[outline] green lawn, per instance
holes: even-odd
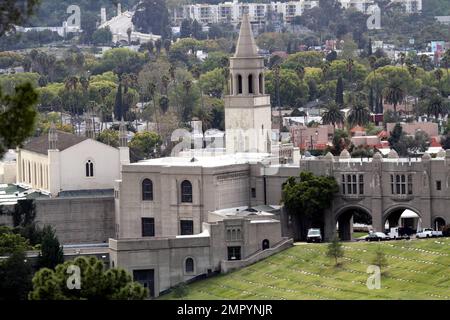
[[[351,242],[344,243],[345,256],[340,267],[334,267],[333,261],[325,255],[327,244],[300,244],[246,268],[224,275],[220,275],[188,285],[188,294],[181,299],[342,299],[450,299],[450,238],[437,238],[439,239],[383,242]],[[378,246],[382,247],[387,257],[389,266],[384,271],[381,280],[381,289],[369,290],[366,285],[368,275],[366,271]],[[161,297],[161,299],[175,298],[172,293]]]

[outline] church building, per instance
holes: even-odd
[[[129,152],[126,140],[121,139],[120,148],[115,148],[90,138],[56,130],[53,124],[48,133],[31,139],[21,148],[17,149],[17,165],[16,180],[18,186],[28,189],[33,189],[56,198],[60,192],[79,190],[86,190],[113,189],[114,181],[120,178],[121,165],[129,163]],[[123,124],[121,130],[121,137],[125,134]]]

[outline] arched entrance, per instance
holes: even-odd
[[[265,250],[270,248],[270,243],[268,239],[264,239],[262,242],[262,250]]]
[[[370,211],[362,207],[355,206],[341,209],[336,216],[336,227],[338,235],[340,240],[344,241],[348,241],[352,240],[353,236],[354,223],[360,224],[362,226],[367,226],[367,228],[371,228],[372,224],[372,217]]]
[[[383,223],[386,232],[389,232],[391,228],[396,227],[403,227],[403,233],[410,235],[415,233],[423,227],[421,227],[422,221],[420,215],[418,211],[412,208],[400,206],[389,210],[385,213]]]
[[[434,229],[438,231],[442,231],[442,230],[446,224],[446,222],[443,218],[439,217],[438,217],[434,219],[434,221],[433,225]]]

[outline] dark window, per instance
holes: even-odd
[[[252,198],[256,198],[256,188],[251,188],[251,192]]]
[[[190,273],[194,272],[194,260],[191,258],[187,258],[185,262],[185,271],[186,273]]]
[[[436,188],[439,192],[442,188],[441,183],[441,181],[436,181]]]
[[[264,94],[263,85],[263,76],[261,72],[259,75],[259,94]]]
[[[93,177],[94,175],[94,166],[92,162],[90,161],[92,160],[88,160],[85,165],[86,175],[86,177]]]
[[[152,201],[153,199],[153,185],[151,180],[149,179],[144,179],[142,183],[142,200],[145,201]]]
[[[145,237],[151,237],[155,236],[155,231],[154,218],[142,218],[142,236]]]
[[[413,193],[412,180],[412,176],[410,173],[408,176],[408,194],[412,194]]]
[[[194,234],[193,225],[193,221],[191,220],[180,220],[180,234],[183,235],[192,235]]]
[[[361,175],[359,175],[359,194],[364,194],[364,177],[361,173]]]
[[[192,184],[188,181],[186,180],[182,182],[181,187],[181,202],[186,203],[192,203]]]
[[[241,247],[228,247],[228,260],[241,260]]]
[[[401,195],[412,194],[412,175],[410,174],[407,175],[403,174],[395,174],[397,175],[392,175],[390,176],[391,184],[391,193]]]
[[[238,94],[242,94],[242,76],[240,75],[238,75]]]
[[[254,93],[253,86],[253,75],[249,75],[248,78],[248,92],[249,94],[253,94]]]

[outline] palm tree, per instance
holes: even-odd
[[[436,121],[437,122],[440,115],[443,116],[447,113],[447,111],[444,105],[443,99],[441,95],[439,94],[434,94],[428,99],[428,103],[427,110],[428,116],[433,115]]]
[[[442,80],[443,75],[443,71],[439,68],[434,71],[434,75],[437,81],[438,81],[439,87],[439,91],[442,92],[441,80]]]
[[[368,107],[365,102],[362,102],[361,100],[356,102],[356,104],[352,106],[347,119],[349,125],[352,126],[358,125],[363,126],[370,122],[370,112]]]
[[[339,107],[336,103],[332,102],[331,102],[326,106],[326,110],[322,115],[322,120],[323,124],[332,124],[335,128],[336,126],[344,123],[344,116],[343,112],[339,109]]]
[[[71,91],[73,90],[74,92],[77,88],[77,86],[79,81],[77,77],[76,76],[72,76],[67,78],[66,78],[65,82],[64,82],[66,90]]]
[[[388,85],[385,89],[384,96],[386,101],[394,105],[394,113],[396,117],[397,115],[397,105],[402,102],[405,96],[405,92],[401,79],[397,77],[394,77],[389,81]]]

